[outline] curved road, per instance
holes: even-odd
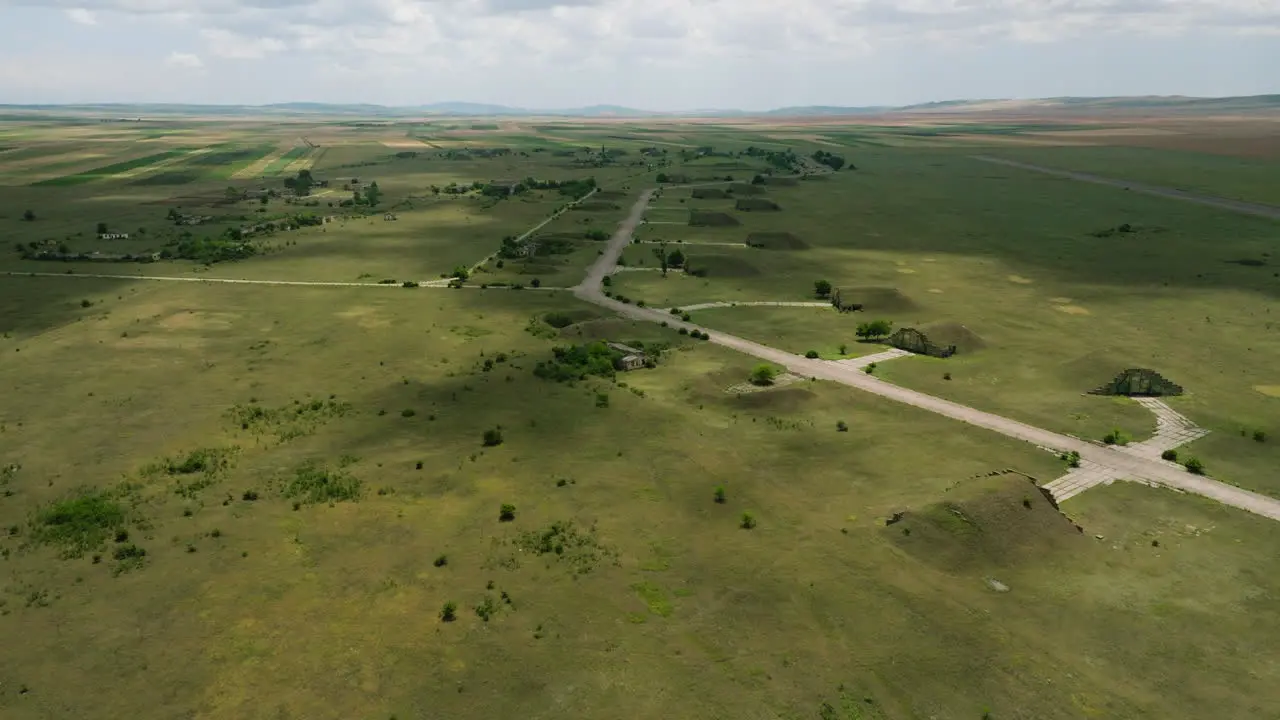
[[[654,192],[650,190],[643,193],[582,282],[571,290],[578,298],[637,320],[668,323],[671,327],[701,330],[708,335],[711,342],[782,366],[799,375],[836,382],[1059,452],[1076,451],[1084,459],[1124,477],[1193,493],[1276,520],[1280,520],[1280,501],[1205,477],[1192,475],[1177,467],[1043,429],[886,382],[857,369],[819,360],[812,360],[735,336],[678,320],[666,312],[623,303],[604,296],[601,286],[603,279],[608,276],[641,220]]]

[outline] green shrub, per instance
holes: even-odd
[[[126,520],[126,511],[111,493],[102,491],[85,491],[75,496],[56,503],[38,512],[35,517],[32,538],[37,542],[60,546],[64,557],[81,557],[84,553],[99,548],[123,526]]]
[[[433,565],[436,567],[442,567],[447,565],[448,560],[446,554],[441,554],[434,560]]]
[[[501,505],[499,519],[503,522],[509,522],[515,519],[516,508],[513,504],[505,503]]]
[[[726,492],[724,486],[717,486],[713,493],[715,502],[719,504],[724,504],[726,501]]]
[[[493,428],[483,432],[482,442],[484,447],[494,447],[503,443],[504,439],[500,428]]]
[[[1108,445],[1118,445],[1123,446],[1128,444],[1130,438],[1121,430],[1116,428],[1103,437],[1103,442]]]
[[[842,420],[837,422],[836,427],[838,432],[847,432],[849,428],[845,421]]]
[[[1190,473],[1197,475],[1205,475],[1205,468],[1202,462],[1197,458],[1192,457],[1185,461],[1183,464],[1186,470]]]
[[[848,346],[845,344],[841,344],[839,347],[839,354],[843,356],[847,354]]]
[[[765,386],[772,385],[778,373],[777,369],[773,366],[768,364],[760,364],[755,367],[752,372],[750,378],[751,383],[758,386]]]
[[[440,613],[440,619],[444,622],[453,622],[456,618],[457,605],[454,601],[449,601],[444,604]]]
[[[689,332],[686,328],[682,327],[678,329],[678,334],[686,336],[690,333]]]
[[[753,529],[757,524],[754,515],[749,511],[744,511],[741,517],[740,527],[744,529]]]
[[[401,416],[405,418],[410,418],[416,416],[416,411],[413,409],[405,409],[401,411]]]
[[[1172,462],[1176,462],[1178,459],[1178,453],[1175,449],[1170,449],[1162,452],[1161,457],[1164,460]]]
[[[1259,443],[1265,442],[1267,437],[1266,432],[1262,430],[1255,430],[1252,434],[1253,440]]]
[[[285,497],[295,499],[300,502],[310,504],[359,500],[362,489],[362,481],[341,470],[330,470],[320,463],[312,461],[303,465],[296,470],[294,475],[285,485],[283,493]],[[296,510],[299,503],[295,503]]]
[[[817,350],[810,350],[805,353],[805,357],[809,359],[818,359],[820,356]]]

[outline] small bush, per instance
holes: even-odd
[[[447,555],[441,554],[434,560],[433,565],[436,567],[443,567],[448,564]]]
[[[845,421],[842,420],[837,422],[836,427],[838,432],[847,432],[849,428]]]
[[[747,511],[742,513],[740,527],[744,529],[753,529],[757,524],[754,515],[749,511]]]
[[[422,470],[424,465],[425,464],[421,461],[417,461],[415,465],[415,469],[418,470]]]
[[[410,418],[416,416],[416,411],[413,409],[405,409],[401,411],[401,416],[405,418]]]
[[[1103,442],[1108,445],[1118,445],[1123,446],[1128,444],[1129,440],[1128,436],[1122,431],[1120,429],[1116,428],[1103,437]]]
[[[949,381],[953,378],[952,377],[950,372],[947,372],[943,374],[943,378],[945,381]]]
[[[100,547],[122,527],[126,518],[125,509],[110,495],[102,491],[83,494],[54,504],[38,513],[35,519],[35,526],[32,536],[34,541],[61,546],[64,557],[80,557],[87,552]]]
[[[719,504],[724,504],[726,501],[726,492],[723,486],[717,486],[714,490],[713,497],[714,495],[714,501]]]
[[[499,428],[495,428],[484,431],[482,438],[483,447],[494,447],[502,444],[504,440],[502,432]]]
[[[503,522],[509,522],[515,519],[516,508],[513,504],[505,503],[501,505],[499,519]]]
[[[1081,464],[1081,455],[1076,451],[1069,451],[1061,454],[1059,458],[1068,464],[1072,468],[1078,468]]]
[[[318,463],[310,462],[296,469],[294,476],[284,486],[284,497],[295,499],[294,509],[298,510],[302,502],[316,504],[359,500],[363,482],[341,470],[330,470]]]
[[[810,350],[805,353],[805,357],[809,359],[818,359],[820,355],[819,355],[818,351],[814,350]]]
[[[249,502],[257,501],[259,498],[259,493],[254,490],[246,490],[242,495],[242,500]]]
[[[457,605],[454,601],[449,601],[444,604],[440,613],[440,619],[444,622],[453,622],[456,618]]]
[[[1161,457],[1164,461],[1177,462],[1178,458],[1178,451],[1171,449],[1162,452]]]
[[[1191,457],[1182,464],[1189,473],[1197,475],[1205,475],[1205,468],[1202,462],[1197,458]]]
[[[845,344],[841,344],[839,347],[839,355],[847,355],[848,346]]]
[[[777,369],[771,365],[765,364],[760,364],[755,367],[752,372],[750,378],[751,383],[758,386],[765,386],[772,385],[778,373]]]
[[[1267,437],[1266,432],[1262,430],[1255,430],[1252,434],[1253,440],[1259,443],[1265,442]]]
[[[678,329],[678,334],[686,336],[689,334],[689,331],[685,328],[682,327]]]

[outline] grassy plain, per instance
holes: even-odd
[[[545,717],[999,718],[1268,717],[1280,714],[1276,556],[1280,526],[1197,498],[1124,483],[1089,490],[1057,512],[1031,483],[1061,474],[1062,462],[1036,448],[847,388],[807,382],[736,395],[754,361],[659,327],[608,318],[562,291],[248,285],[12,276],[0,278],[0,639],[0,717],[291,718]],[[865,353],[851,329],[872,316],[918,326],[964,325],[976,341],[947,362],[918,357],[881,365],[883,378],[1087,438],[1118,425],[1141,438],[1153,419],[1129,402],[1081,395],[1125,366],[1152,365],[1190,390],[1174,406],[1215,431],[1193,448],[1216,477],[1275,493],[1276,441],[1257,443],[1239,429],[1276,428],[1280,399],[1257,389],[1279,386],[1273,223],[974,163],[972,146],[944,148],[956,126],[915,136],[894,128],[564,122],[537,126],[463,120],[404,124],[197,122],[118,128],[72,123],[7,130],[3,143],[60,155],[101,152],[93,168],[129,159],[98,148],[133,131],[223,159],[164,168],[196,178],[174,186],[108,177],[71,185],[9,187],[3,227],[15,243],[50,238],[90,250],[95,223],[149,230],[128,248],[157,244],[168,207],[202,204],[221,216],[211,235],[257,214],[255,205],[213,206],[240,170],[312,141],[316,176],[379,182],[386,198],[376,214],[273,236],[271,252],[235,263],[65,264],[3,259],[2,270],[361,282],[430,277],[482,259],[566,201],[551,190],[507,200],[442,199],[428,187],[472,180],[597,177],[614,206],[566,213],[536,233],[549,242],[568,237],[567,253],[490,263],[472,281],[573,285],[597,254],[584,232],[616,225],[657,170],[632,163],[643,146],[849,148],[858,170],[765,192],[783,211],[747,214],[670,189],[658,204],[735,214],[737,228],[645,225],[639,238],[679,240],[705,279],[638,271],[613,275],[612,289],[655,306],[722,300],[812,300],[813,280],[826,278],[867,304],[866,314],[811,308],[739,307],[693,311],[695,322],[796,351]],[[556,346],[595,338],[672,344],[655,369],[558,385],[532,375]],[[601,168],[570,164],[567,148],[616,144],[631,154]],[[757,169],[734,157],[671,164],[693,176]],[[447,160],[439,149],[501,146],[529,153]],[[714,246],[760,233],[792,233],[772,249]],[[1034,128],[995,121],[963,131],[1005,138]],[[652,244],[628,247],[627,265],[653,267]],[[558,332],[542,320],[554,311],[577,321]],[[396,157],[410,140],[428,143],[417,157]],[[23,176],[2,152],[0,179]],[[1141,232],[1093,237],[1125,222]],[[306,209],[271,200],[265,214]]]
[[[1052,429],[1098,439],[1114,426],[1138,438],[1154,430],[1152,418],[1135,406],[1085,395],[1126,367],[1155,367],[1190,391],[1173,405],[1213,433],[1190,450],[1208,461],[1215,476],[1265,493],[1280,494],[1272,468],[1280,461],[1277,444],[1252,441],[1253,430],[1275,433],[1280,406],[1254,387],[1269,385],[1280,355],[1280,311],[1274,222],[1020,171],[995,170],[955,150],[882,150],[859,152],[857,171],[837,173],[827,180],[767,191],[784,209],[775,213],[734,213],[741,226],[711,228],[647,224],[639,238],[738,243],[754,232],[788,232],[804,241],[806,250],[681,245],[694,266],[709,270],[705,279],[636,271],[614,277],[615,291],[660,307],[715,301],[812,300],[813,280],[826,279],[845,291],[846,300],[867,303],[865,315],[830,314],[826,337],[810,322],[796,326],[797,342],[820,349],[852,342],[857,319],[886,318],[900,326],[963,325],[985,346],[944,361],[926,359],[883,366],[884,378]],[[627,265],[656,265],[649,244],[627,248]],[[761,341],[771,336],[763,322],[759,333],[732,320],[728,328]],[[706,323],[741,312],[755,318],[771,310],[716,310]],[[729,213],[733,200],[696,202]],[[1115,232],[1126,223],[1136,232]]]

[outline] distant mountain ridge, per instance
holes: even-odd
[[[539,109],[470,102],[442,102],[411,106],[386,106],[378,104],[293,102],[258,105],[214,105],[166,103],[28,104],[0,104],[0,112],[46,112],[55,111],[106,114],[118,117],[169,115],[304,115],[409,117],[436,116],[474,117],[529,116],[598,118],[765,117],[836,117],[893,114],[1011,112],[1153,111],[1180,112],[1280,112],[1280,94],[1210,98],[1179,96],[1064,97],[1036,99],[964,99],[939,101],[903,106],[798,106],[759,111],[731,109],[713,109],[682,111],[652,111],[616,105],[595,105],[577,108]]]

